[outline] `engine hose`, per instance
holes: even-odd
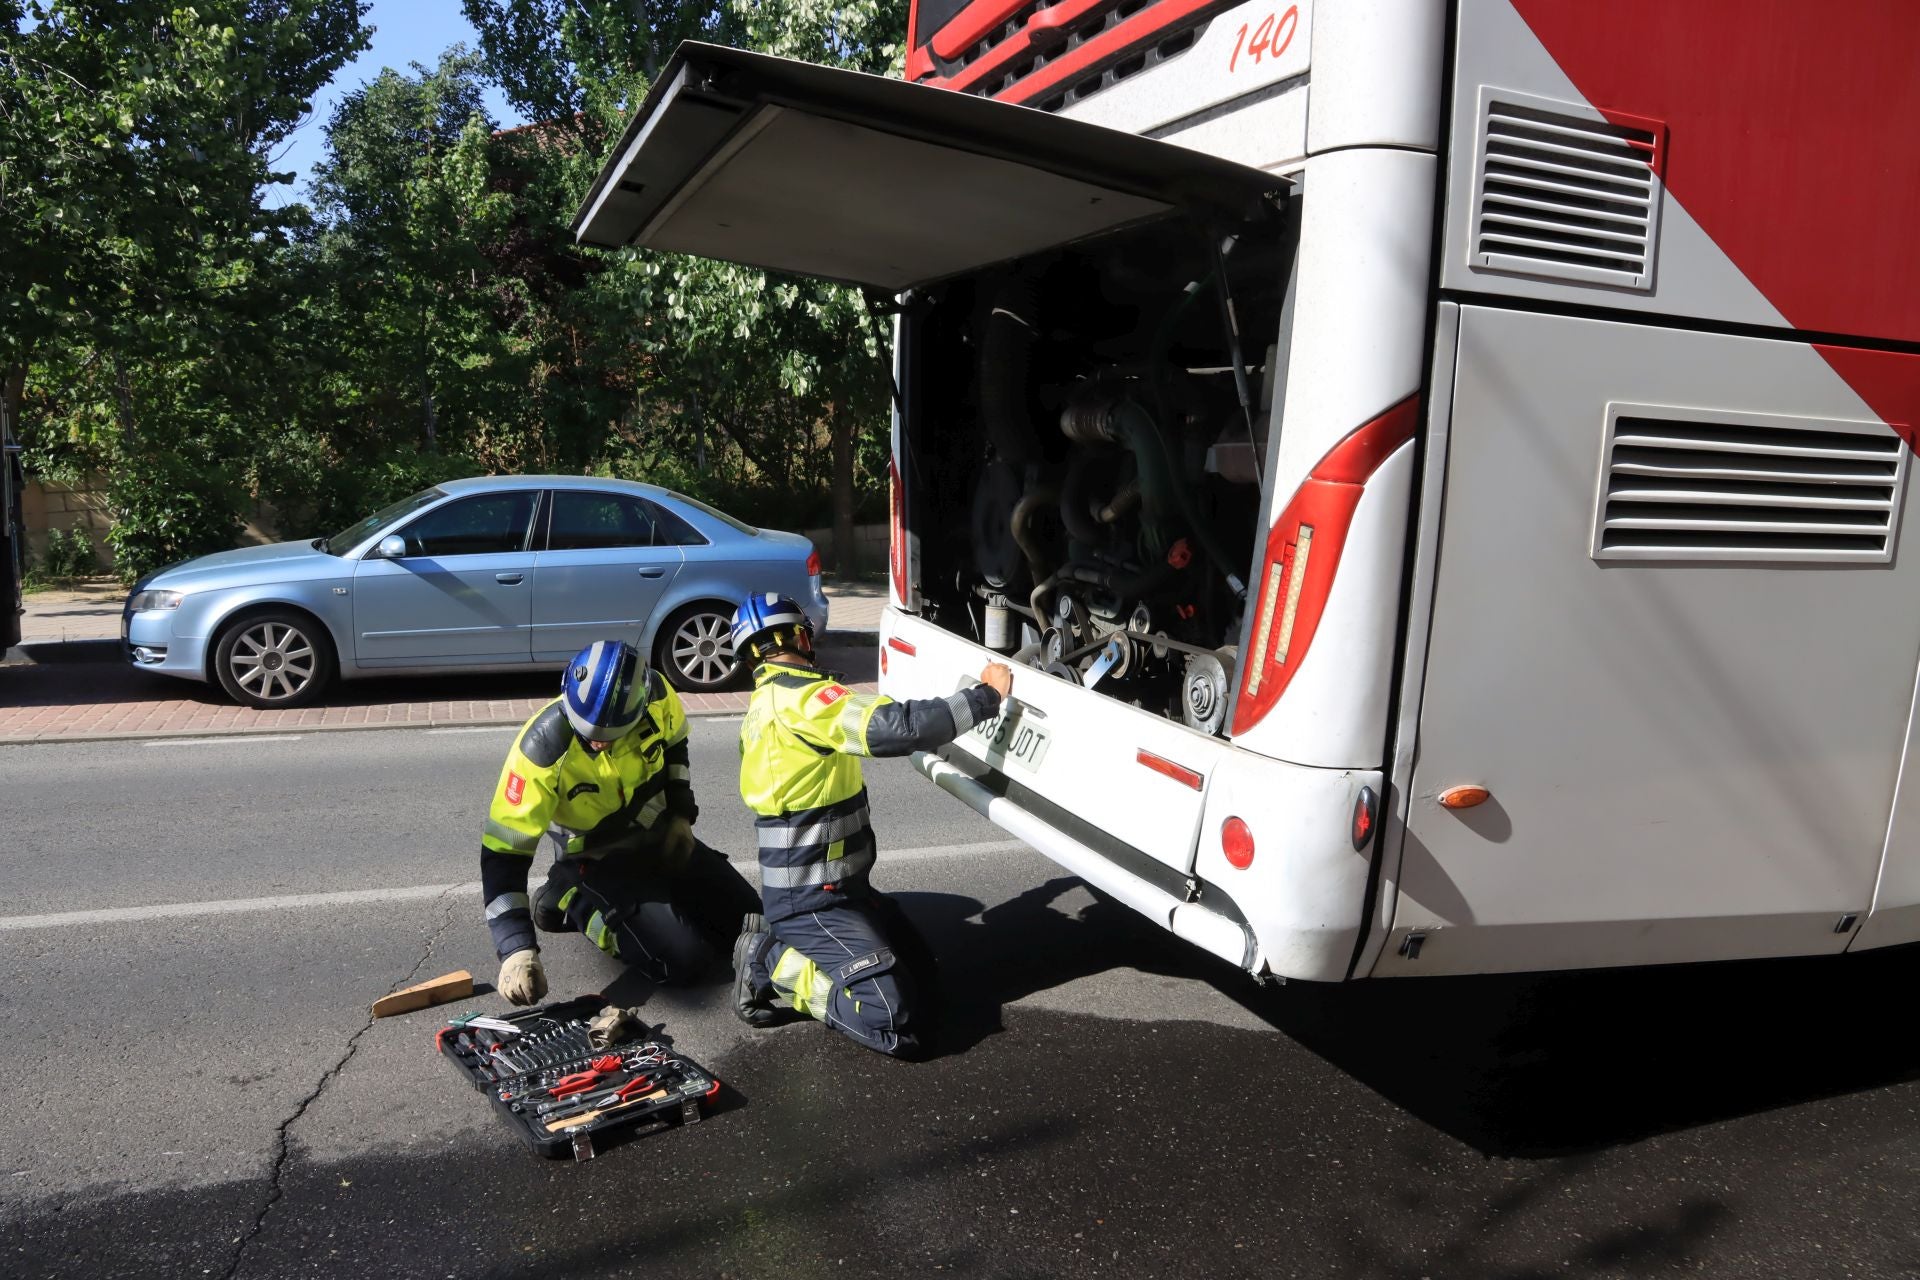
[[[1150,565],[1137,574],[1123,579],[1119,578],[1111,579],[1107,584],[1108,590],[1128,603],[1136,602],[1144,598],[1157,595],[1172,585],[1182,571],[1162,559]]]
[[[1171,408],[1166,388],[1166,373],[1173,336],[1180,321],[1214,280],[1214,272],[1209,271],[1206,275],[1196,278],[1185,287],[1181,296],[1169,309],[1153,333],[1148,352],[1149,379],[1153,392],[1156,409],[1163,419],[1171,417]]]
[[[1049,484],[1038,484],[1027,490],[1015,506],[1010,518],[1010,532],[1027,561],[1029,571],[1034,581],[1039,582],[1048,575],[1044,550],[1033,537],[1031,525],[1034,514],[1058,503],[1059,491]]]
[[[1095,518],[1089,492],[1096,466],[1105,460],[1101,454],[1083,449],[1077,450],[1069,466],[1060,494],[1059,506],[1061,519],[1071,539],[1092,548],[1104,546],[1111,540],[1112,530]]]
[[[1110,525],[1115,523],[1138,506],[1141,500],[1141,491],[1137,477],[1128,481],[1097,514],[1097,518],[1101,523]]]
[[[1233,569],[1236,559],[1227,549],[1222,538],[1195,505],[1189,487],[1174,480],[1172,465],[1165,453],[1163,439],[1151,415],[1135,401],[1127,400],[1114,409],[1114,421],[1124,432],[1140,463],[1143,500],[1149,512],[1164,511],[1167,505],[1175,506],[1199,539],[1203,550],[1219,569],[1236,596],[1245,596],[1244,584]],[[1149,545],[1156,559],[1164,557],[1167,547]]]
[[[1152,415],[1131,400],[1125,400],[1111,410],[1113,424],[1135,458],[1143,508],[1142,531],[1147,540],[1149,554],[1155,559],[1163,558],[1172,541],[1163,525],[1168,515],[1180,507],[1180,488]]]
[[[1038,322],[1038,301],[1033,283],[1017,277],[1006,277],[994,292],[981,343],[978,373],[982,414],[986,431],[998,455],[1017,467],[1024,465],[1034,452],[1035,435],[1028,411],[1031,356]]]
[[[1029,602],[1037,625],[1044,629],[1049,625],[1049,615],[1043,602],[1056,585],[1062,573],[1058,571],[1038,582],[1030,595]]]

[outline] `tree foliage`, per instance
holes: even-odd
[[[815,523],[832,507],[839,527],[879,499],[888,390],[884,329],[853,291],[718,263],[631,250],[608,253],[575,245],[568,225],[609,150],[680,40],[704,39],[876,72],[898,70],[905,3],[666,3],[659,0],[462,0],[479,47],[449,49],[435,65],[386,70],[346,95],[324,123],[327,146],[307,203],[268,208],[274,152],[309,111],[314,93],[367,43],[363,0],[66,0],[60,4],[0,0],[0,411],[21,425],[31,467],[48,473],[112,469],[125,532],[114,542],[131,573],[228,540],[249,497],[267,500],[287,534],[325,533],[409,489],[472,471],[598,471],[682,486],[767,524]],[[531,125],[501,131],[484,109],[489,84]]]
[[[123,568],[136,574],[159,558],[190,554],[230,542],[235,508],[227,476],[249,417],[246,391],[268,373],[261,318],[275,308],[274,261],[300,214],[267,209],[261,193],[277,180],[270,157],[309,109],[310,98],[366,41],[359,0],[207,0],[193,7],[150,0],[73,0],[0,7],[0,306],[0,427],[18,423],[43,471],[116,465],[125,475],[114,491],[129,494],[141,464],[162,460],[200,476],[193,492],[225,509],[203,520],[165,519],[166,531],[149,540],[128,535]],[[139,510],[121,506],[122,522],[139,522]]]

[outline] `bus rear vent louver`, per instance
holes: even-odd
[[[1608,431],[1592,552],[1596,560],[1888,562],[1892,557],[1908,455],[1899,438],[1885,425],[1615,404],[1609,406]]]
[[[1652,289],[1664,152],[1664,126],[1653,120],[1591,118],[1573,104],[1482,88],[1470,265],[1477,269],[1645,291]]]

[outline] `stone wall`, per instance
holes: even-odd
[[[854,534],[855,564],[849,567],[834,564],[832,531],[830,527],[802,531],[803,535],[813,542],[823,561],[823,566],[828,572],[850,576],[883,571],[888,563],[890,532],[887,524],[855,525]]]
[[[103,574],[113,570],[113,554],[105,536],[113,523],[109,506],[106,476],[91,477],[74,486],[29,478],[22,493],[22,510],[27,536],[28,564],[39,564],[46,554],[48,530],[80,530],[93,546],[96,566]],[[245,524],[236,539],[238,545],[255,545],[278,540],[275,511],[267,504],[258,501],[244,514]]]
[[[93,546],[96,565],[103,573],[112,569],[112,555],[105,536],[112,525],[104,477],[72,487],[49,481],[28,480],[22,495],[22,510],[27,536],[27,555],[30,563],[40,563],[46,552],[49,529],[76,530],[84,534]]]

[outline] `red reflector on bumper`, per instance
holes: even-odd
[[[1142,749],[1136,752],[1136,762],[1197,791],[1203,789],[1204,777],[1197,772]]]
[[[1224,821],[1221,831],[1222,850],[1229,864],[1237,869],[1249,868],[1254,856],[1254,843],[1249,826],[1239,817],[1229,817]]]
[[[917,652],[917,647],[911,643],[895,637],[888,637],[888,647],[908,656],[914,656]]]

